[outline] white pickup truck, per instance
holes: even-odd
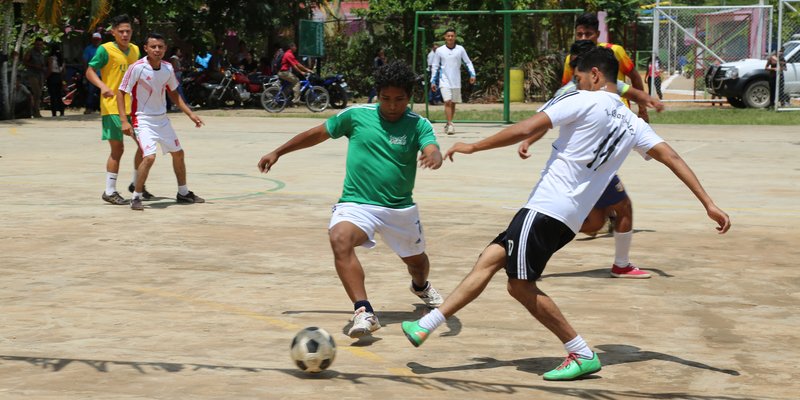
[[[765,68],[767,60],[753,59],[744,59],[739,61],[712,66],[706,71],[705,77],[706,91],[713,95],[725,97],[732,106],[739,108],[764,108],[769,107],[773,100],[770,89],[770,74]],[[784,43],[784,58],[786,62],[786,69],[783,74],[785,94],[794,97],[800,96],[800,40],[793,40]]]

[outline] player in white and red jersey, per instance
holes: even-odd
[[[132,98],[131,106],[132,124],[126,121],[122,121],[122,130],[125,135],[134,136],[143,152],[143,160],[139,167],[131,204],[132,210],[143,210],[142,193],[149,171],[155,160],[157,143],[161,145],[162,153],[170,153],[173,158],[173,165],[178,184],[177,203],[202,203],[206,201],[187,189],[184,157],[184,152],[167,116],[166,99],[165,94],[170,96],[172,101],[193,121],[198,128],[204,124],[201,118],[193,113],[177,93],[178,83],[171,64],[163,60],[166,48],[165,37],[156,33],[150,33],[145,40],[144,48],[147,55],[130,66],[124,76],[118,90],[117,104],[121,111],[125,108],[125,96],[129,94]]]

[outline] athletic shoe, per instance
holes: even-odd
[[[415,321],[404,321],[400,324],[404,334],[411,343],[416,347],[418,347],[426,340],[430,333],[430,330],[423,328],[419,325],[419,320]]]
[[[204,199],[200,197],[195,195],[192,191],[189,191],[187,195],[182,195],[179,193],[177,194],[176,199],[178,203],[190,203],[188,204],[197,203],[204,203],[205,201]]]
[[[543,377],[546,380],[556,381],[573,380],[582,376],[594,373],[601,370],[601,363],[596,353],[593,353],[593,357],[590,359],[583,358],[575,353],[570,353],[559,367],[544,374]]]
[[[443,297],[439,293],[428,281],[427,286],[421,291],[417,291],[413,288],[413,284],[410,288],[411,292],[423,300],[428,307],[435,308],[439,307],[444,301]]]
[[[146,190],[146,186],[143,187],[142,198],[144,200],[150,200],[155,196]],[[131,183],[128,188],[129,193],[133,193],[135,189],[135,187],[133,183]]]
[[[452,135],[456,133],[455,128],[453,124],[446,124],[445,129],[445,133],[448,135]]]
[[[626,267],[621,267],[614,264],[612,267],[610,274],[613,277],[619,278],[638,279],[646,279],[651,277],[650,273],[641,270],[637,267],[629,263]]]
[[[142,211],[143,209],[142,199],[140,198],[135,198],[131,199],[130,204],[132,210]]]
[[[101,197],[103,200],[109,203],[116,205],[125,205],[129,203],[116,191],[109,195],[107,195],[104,191]]]
[[[372,313],[366,311],[365,307],[361,307],[355,311],[352,319],[353,323],[352,326],[348,332],[348,336],[352,338],[358,338],[382,328],[377,317]]]

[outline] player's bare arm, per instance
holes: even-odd
[[[88,67],[86,71],[85,75],[88,81],[98,88],[101,92],[101,95],[105,98],[109,98],[114,96],[114,92],[106,85],[105,85],[92,67]]]
[[[186,114],[195,125],[198,128],[204,125],[204,121],[191,110],[188,105],[184,102],[182,98],[177,91],[171,90],[167,87],[167,92],[173,104],[176,104],[179,109]]]
[[[126,93],[121,90],[117,90],[117,94],[116,98],[118,111],[120,117],[122,133],[128,136],[133,136],[133,129],[131,125],[125,117],[127,115],[126,110],[125,97]]]
[[[433,144],[429,144],[422,150],[419,159],[419,166],[423,168],[437,169],[440,168],[443,162],[443,158],[441,153],[437,145]]]
[[[650,96],[645,92],[641,90],[634,88],[629,88],[627,92],[622,96],[642,106],[655,109],[658,113],[659,112],[663,111],[665,106],[657,97]]]
[[[703,188],[695,174],[678,153],[670,146],[666,143],[662,142],[650,149],[647,154],[668,167],[692,192],[698,199],[705,208],[709,217],[718,223],[717,231],[721,234],[727,233],[731,226],[729,215],[716,206],[711,198]]]
[[[531,145],[540,139],[547,133],[549,129],[544,127],[535,132],[528,138],[522,141],[519,146],[517,151],[520,158],[525,159],[529,158],[531,154],[527,151]]]
[[[297,135],[273,151],[264,155],[260,160],[258,164],[259,170],[263,173],[267,173],[278,160],[281,156],[290,152],[314,146],[325,141],[330,137],[324,124],[321,124]]]
[[[539,112],[533,116],[516,124],[508,127],[493,135],[478,142],[469,144],[461,142],[455,143],[447,152],[445,157],[453,161],[453,155],[456,153],[471,154],[478,151],[482,151],[515,144],[539,132],[543,129],[546,131],[552,128],[552,122],[545,112]]]

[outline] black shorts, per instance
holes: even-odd
[[[492,242],[503,246],[506,250],[506,270],[508,278],[535,281],[540,277],[548,261],[553,254],[573,239],[576,235],[564,223],[547,215],[523,207],[514,217],[506,230],[497,236]]]
[[[612,179],[607,186],[605,190],[594,206],[593,208],[605,208],[613,205],[625,199],[627,195],[623,185],[617,175],[614,175]]]

